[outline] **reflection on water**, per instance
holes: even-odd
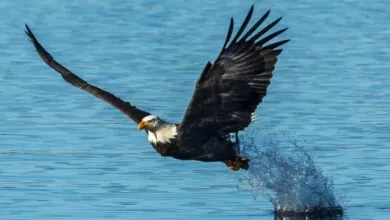
[[[288,216],[289,217],[283,216],[278,216],[276,215],[274,219],[277,220],[343,220],[343,217],[341,216],[331,216],[319,217],[301,216],[292,216],[294,217]]]

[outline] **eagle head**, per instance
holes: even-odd
[[[140,131],[144,129],[152,131],[157,130],[163,123],[163,121],[157,116],[153,115],[149,115],[145,117],[144,117],[138,125],[138,130]]]
[[[154,144],[159,143],[169,143],[176,137],[177,133],[177,127],[175,124],[167,122],[163,120],[159,117],[154,115],[149,115],[145,117],[144,117],[138,125],[139,132],[140,131],[144,129],[146,130],[148,134],[148,141]]]

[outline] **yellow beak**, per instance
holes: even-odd
[[[138,125],[138,129],[139,131],[143,130],[146,126],[146,123],[143,121],[141,121]]]

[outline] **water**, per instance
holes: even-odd
[[[176,219],[273,219],[273,205],[263,196],[254,200],[252,191],[238,189],[237,181],[243,174],[230,172],[223,164],[213,163],[185,162],[159,157],[148,144],[144,133],[136,132],[136,126],[120,113],[106,104],[68,85],[56,74],[41,62],[24,34],[24,24],[28,23],[48,50],[62,63],[92,83],[100,86],[170,121],[180,121],[193,90],[194,83],[207,61],[215,59],[222,45],[230,16],[236,17],[238,23],[242,20],[253,1],[156,1],[33,1],[14,0],[0,2],[0,57],[0,89],[0,195],[0,215],[2,219]],[[390,152],[389,90],[389,15],[385,1],[339,1],[335,3],[322,0],[316,2],[301,0],[293,2],[264,0],[256,3],[255,15],[259,16],[271,7],[272,18],[284,16],[280,27],[290,27],[285,36],[291,39],[279,61],[268,95],[258,110],[261,119],[254,127],[278,132],[287,130],[292,137],[302,143],[306,151],[314,154],[316,166],[323,170],[323,175],[333,179],[336,198],[347,208],[344,219],[387,219],[390,212],[390,168],[388,164]]]
[[[331,179],[323,175],[322,170],[316,166],[312,156],[302,147],[295,141],[281,134],[269,134],[257,130],[253,130],[245,133],[247,134],[241,142],[242,149],[242,153],[250,159],[250,165],[248,173],[240,179],[239,186],[252,190],[255,196],[260,195],[266,197],[273,204],[275,212],[279,216],[308,216],[312,217],[325,216],[340,216],[343,212],[343,208],[336,199]]]

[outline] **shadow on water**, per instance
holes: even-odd
[[[333,192],[333,184],[332,180],[324,176],[321,169],[316,166],[312,157],[300,146],[294,141],[288,139],[285,135],[275,134],[268,134],[253,130],[243,137],[241,137],[242,154],[246,156],[250,159],[250,167],[247,174],[239,179],[240,185],[253,191],[255,196],[261,195],[266,197],[274,206],[275,219],[342,219],[343,209],[336,199]]]

